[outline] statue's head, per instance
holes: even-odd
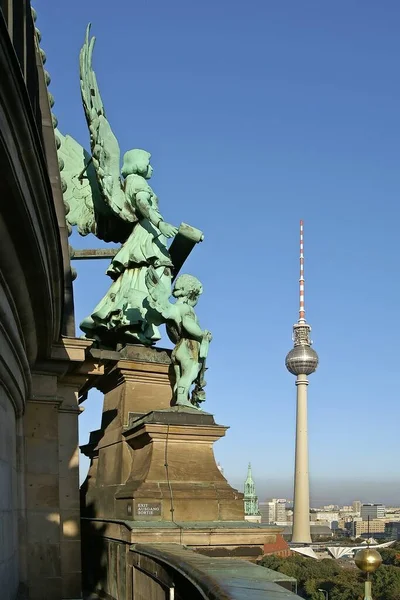
[[[125,179],[128,175],[136,174],[141,176],[146,179],[150,179],[152,174],[153,170],[150,163],[151,154],[144,150],[138,149],[128,150],[124,155],[122,168],[121,173]]]
[[[190,275],[185,274],[178,277],[174,285],[173,296],[178,299],[181,298],[188,304],[192,306],[196,305],[199,297],[203,291],[203,287],[200,281],[195,277]]]

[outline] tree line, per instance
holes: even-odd
[[[261,558],[260,565],[295,578],[298,583],[298,595],[308,600],[325,600],[325,594],[318,589],[327,590],[329,600],[362,600],[364,596],[364,587],[365,575],[358,570],[353,561],[339,562],[333,559],[323,559],[319,561],[296,554],[286,558],[269,555]],[[392,547],[380,551],[383,560],[383,564],[372,577],[373,600],[400,600],[400,542]]]

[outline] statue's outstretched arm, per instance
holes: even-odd
[[[153,208],[150,202],[151,196],[149,192],[145,191],[141,191],[136,193],[136,205],[140,212],[142,216],[150,220],[151,223],[157,228],[163,219],[158,209]]]
[[[145,191],[141,191],[136,194],[136,207],[140,212],[142,216],[150,220],[151,223],[160,230],[161,233],[167,237],[172,237],[176,235],[178,231],[178,228],[165,222],[161,214],[157,209],[153,208],[150,202],[151,197],[149,192]]]

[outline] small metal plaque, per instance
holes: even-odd
[[[137,502],[135,508],[135,516],[140,517],[154,517],[161,516],[161,502],[145,503]]]

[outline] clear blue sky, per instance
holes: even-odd
[[[251,460],[260,498],[292,495],[295,413],[295,384],[283,363],[291,344],[291,330],[298,311],[298,221],[305,220],[306,307],[321,365],[309,385],[310,470],[312,475],[312,503],[357,499],[400,503],[397,437],[399,429],[399,349],[397,327],[400,303],[399,230],[399,168],[400,112],[399,43],[400,4],[393,0],[384,2],[340,0],[334,2],[283,0],[214,1],[154,0],[150,2],[75,0],[64,3],[37,0],[38,26],[41,31],[60,129],[89,147],[79,90],[78,55],[88,20],[97,39],[94,64],[108,116],[123,152],[135,146],[151,151],[154,174],[152,181],[165,219],[173,223],[187,222],[205,231],[205,242],[196,248],[184,269],[203,280],[205,291],[198,308],[201,324],[214,333],[209,362],[206,411],[214,412],[217,422],[231,426],[225,439],[217,443],[215,453],[231,483],[241,486]],[[76,263],[79,275],[75,285],[77,322],[90,313],[110,283],[105,275],[106,262]],[[101,395],[95,392],[80,419],[82,444],[100,423]],[[100,246],[96,238],[73,237],[75,247]]]

